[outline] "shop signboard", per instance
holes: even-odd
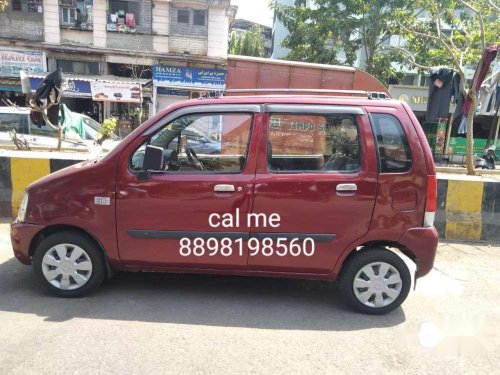
[[[69,97],[80,98],[78,97],[87,98],[91,98],[91,93],[90,82],[85,80],[73,79],[68,79],[65,86],[63,86],[64,90],[64,97]],[[39,77],[29,77],[31,91],[35,92],[42,82],[43,78]]]
[[[389,92],[393,98],[407,103],[414,112],[426,112],[427,108],[428,98],[428,94],[429,88],[425,86],[396,85],[395,85],[389,85]],[[455,107],[454,103],[450,103],[450,107],[449,112],[453,114]]]
[[[0,50],[0,76],[16,77],[20,77],[20,71],[23,70],[29,73],[42,73],[47,71],[45,53],[36,51],[5,50]]]
[[[190,95],[190,91],[186,90],[175,89],[171,89],[164,87],[158,87],[157,91],[157,95],[162,96],[170,96],[189,97]]]
[[[455,154],[466,154],[467,146],[467,139],[459,137],[451,137],[449,147],[449,152]],[[473,140],[473,155],[482,155],[486,147],[487,139],[477,138]],[[500,159],[500,148],[497,146],[496,154]]]
[[[139,83],[117,82],[96,81],[90,83],[91,87],[92,97],[93,101],[112,102],[137,103],[137,104],[141,103],[141,87]]]
[[[161,65],[153,65],[153,82],[155,86],[172,87],[180,87],[198,89],[210,89],[221,90],[225,89],[227,71],[218,69],[193,68],[189,67],[181,67]]]

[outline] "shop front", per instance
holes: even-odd
[[[123,137],[129,133],[136,127],[146,118],[143,109],[143,88],[150,80],[134,80],[113,76],[90,76],[65,74],[66,83],[64,86],[64,92],[62,101],[71,111],[87,115],[100,123],[106,118],[112,117],[117,119],[117,127],[116,132],[119,136]],[[31,90],[34,93],[41,83],[45,74],[29,75]]]
[[[117,120],[117,127],[116,132],[118,136],[123,137],[127,135],[138,126],[141,124],[144,118],[143,103],[143,92],[141,82],[135,81],[128,81],[121,79],[119,80],[102,80],[91,82],[92,100],[106,105],[109,111],[109,115]]]
[[[466,151],[466,134],[459,134],[458,127],[460,121],[454,121],[453,124],[450,120],[455,109],[455,104],[452,102],[449,109],[449,118],[436,123],[425,123],[429,88],[422,86],[392,85],[389,88],[390,95],[395,99],[403,101],[409,105],[425,131],[431,147],[435,154],[444,154],[465,155]],[[478,155],[482,154],[489,140],[491,141],[494,136],[494,131],[496,123],[496,117],[482,113],[478,113],[474,118],[474,128],[473,135],[474,139],[473,154]],[[496,151],[500,157],[500,148]]]
[[[92,100],[91,87],[91,83],[87,78],[79,77],[67,77],[67,83],[64,87],[64,93],[62,99],[62,103],[66,105],[71,111],[86,115],[101,123],[103,114],[103,108],[101,104]],[[29,75],[29,78],[31,90],[34,93],[41,83],[45,75]]]
[[[225,90],[227,70],[170,66],[164,65],[153,65],[153,82],[152,115],[174,103],[183,100],[191,98],[197,98],[211,92]]]
[[[8,101],[20,106],[26,106],[26,96],[22,92],[20,76],[20,71],[23,70],[30,73],[41,73],[46,72],[47,68],[45,53],[37,51],[28,51],[4,49],[0,49],[0,106],[7,105]]]

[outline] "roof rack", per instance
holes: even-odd
[[[225,93],[300,93],[323,94],[337,94],[346,96],[351,95],[365,96],[369,99],[390,99],[391,97],[388,93],[384,92],[374,92],[359,90],[347,90],[325,89],[311,89],[289,88],[248,88],[246,89],[229,89],[225,90]]]

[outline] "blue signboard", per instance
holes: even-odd
[[[171,87],[181,87],[201,89],[225,89],[225,83],[227,71],[226,70],[182,67],[159,65],[153,65],[153,82],[156,86]]]
[[[67,79],[67,86],[64,92],[64,97],[91,97],[91,89],[89,81],[74,79]],[[31,90],[34,92],[38,88],[44,78],[33,77],[29,77]]]

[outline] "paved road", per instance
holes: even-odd
[[[79,374],[236,373],[309,373],[421,373],[446,374],[497,373],[500,362],[500,286],[500,247],[448,243],[440,246],[435,269],[425,278],[419,280],[416,290],[400,309],[381,317],[366,316],[348,311],[340,301],[336,285],[320,282],[275,279],[153,274],[121,274],[106,283],[97,294],[81,299],[56,299],[45,295],[37,285],[30,267],[19,264],[12,256],[7,224],[0,224],[0,374]]]

